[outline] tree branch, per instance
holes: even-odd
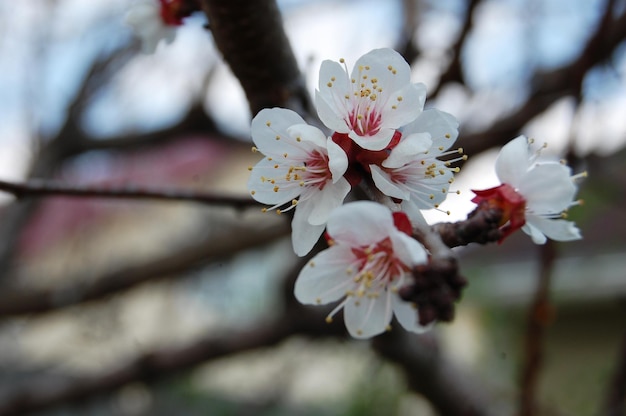
[[[312,106],[299,69],[283,27],[281,15],[275,0],[203,0],[203,8],[208,18],[211,31],[216,45],[233,72],[240,82],[247,96],[252,115],[264,108],[278,106],[292,109],[304,116],[311,113]]]
[[[142,200],[179,201],[193,202],[203,204],[231,206],[237,209],[258,206],[258,202],[249,197],[228,195],[220,193],[201,192],[181,189],[154,189],[142,188],[129,185],[122,187],[106,187],[75,185],[69,185],[51,181],[36,180],[20,183],[4,181],[0,180],[0,190],[12,194],[18,199],[49,196],[58,196],[80,198],[96,198]]]
[[[528,100],[512,114],[499,120],[492,125],[480,132],[461,132],[459,142],[464,149],[466,154],[477,154],[487,149],[501,145],[519,134],[521,130],[531,119],[545,111],[548,107],[561,98],[570,95],[576,96],[580,93],[582,82],[587,72],[595,66],[610,58],[613,53],[626,38],[626,13],[616,19],[612,19],[612,7],[613,0],[608,2],[604,15],[599,22],[595,33],[590,37],[578,58],[570,64],[549,72],[539,72],[533,78],[533,87]]]
[[[541,369],[543,358],[543,338],[546,327],[551,323],[554,317],[554,312],[550,303],[549,294],[553,267],[556,256],[555,244],[549,240],[545,245],[540,247],[541,253],[537,287],[533,301],[529,312],[524,344],[524,355],[522,367],[520,402],[519,400],[520,416],[531,416],[537,414],[537,401],[535,396],[538,378]]]
[[[183,272],[234,254],[275,240],[289,234],[290,228],[285,221],[273,226],[252,228],[247,224],[234,224],[220,235],[213,235],[209,238],[158,259],[153,259],[106,274],[95,279],[88,285],[75,282],[51,289],[28,290],[6,289],[0,292],[0,317],[43,313],[78,304],[99,299],[134,287],[141,284],[158,279],[173,278]]]
[[[374,349],[383,357],[401,366],[408,378],[410,388],[426,397],[436,409],[439,415],[454,416],[493,416],[505,414],[487,394],[476,380],[461,372],[445,359],[437,344],[435,338],[430,335],[415,335],[402,331],[393,330],[374,339],[373,344]]]

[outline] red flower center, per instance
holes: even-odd
[[[525,214],[526,200],[511,186],[507,184],[503,184],[496,187],[485,190],[472,190],[476,195],[471,201],[488,209],[497,209],[502,211],[502,218],[499,225],[502,232],[503,236],[500,242],[509,235],[521,228],[525,223]]]

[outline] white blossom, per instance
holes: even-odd
[[[426,95],[426,87],[422,84],[411,84],[410,79],[410,67],[401,55],[392,49],[385,48],[373,50],[358,59],[350,75],[343,59],[338,62],[327,60],[322,63],[319,78],[319,88],[316,92],[315,101],[319,117],[326,126],[337,133],[345,133],[361,147],[368,150],[382,150],[388,145],[397,129],[415,120],[422,110]]]
[[[328,219],[327,231],[330,247],[316,255],[300,272],[295,285],[295,296],[303,304],[322,304],[342,300],[326,319],[330,322],[338,311],[343,309],[345,326],[354,338],[369,338],[390,329],[390,324],[393,314],[405,329],[414,332],[424,332],[428,327],[419,326],[416,305],[402,300],[397,293],[415,266],[427,262],[426,250],[415,240],[397,228],[391,211],[382,205],[369,201],[360,201],[346,204],[336,209]]]
[[[582,239],[580,231],[573,222],[563,219],[568,208],[579,203],[574,200],[577,190],[575,179],[585,174],[572,176],[570,168],[561,162],[555,161],[544,161],[538,160],[539,153],[530,151],[528,140],[525,136],[520,136],[510,142],[502,148],[496,161],[496,173],[501,182],[510,186],[525,199],[525,223],[522,230],[529,235],[536,244],[544,244],[548,238],[558,241],[568,241]]]
[[[300,116],[291,110],[279,108],[261,110],[252,121],[251,134],[257,150],[266,157],[251,169],[248,187],[253,198],[262,203],[274,205],[267,210],[275,210],[279,213],[295,208],[292,224],[292,241],[294,250],[299,257],[307,254],[322,234],[327,220],[332,211],[341,205],[350,188],[348,181],[343,177],[348,165],[347,156],[341,148],[317,128],[306,124]],[[280,210],[285,204],[289,204],[288,208]]]

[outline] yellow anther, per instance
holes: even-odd
[[[398,103],[399,102],[403,100],[403,97],[402,96],[398,96],[397,99]]]
[[[282,138],[278,135],[276,135],[275,139],[278,140],[280,140]]]
[[[315,267],[315,263],[312,261],[310,261],[309,264],[310,267]]]
[[[319,298],[316,298],[315,302],[318,304],[321,304],[321,298],[317,297]]]
[[[328,87],[332,87],[333,86],[332,82],[328,82],[327,85]]]
[[[256,193],[257,192],[253,190],[249,193],[252,195],[255,195]]]
[[[333,321],[332,317],[328,316],[325,319],[326,323],[329,324],[333,322]]]
[[[299,200],[293,199],[291,202],[292,205],[297,205],[298,201]]]
[[[258,152],[258,148],[253,146],[251,149],[252,152],[254,153]]]
[[[267,121],[266,124],[267,127],[270,127],[271,126],[271,122],[269,121]]]
[[[385,326],[385,329],[388,333],[389,332],[392,330],[392,326],[388,324],[388,325]]]
[[[283,155],[286,159],[288,157],[288,153],[284,153]]]
[[[447,133],[446,135],[445,133],[445,138],[449,139],[450,137],[451,139],[451,135]]]
[[[252,165],[251,167],[250,165],[248,168],[248,171],[252,171],[253,169]]]
[[[274,186],[273,190],[274,192],[278,192],[279,191],[279,187],[278,186]]]

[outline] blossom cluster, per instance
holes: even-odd
[[[251,171],[248,187],[253,198],[269,206],[263,211],[292,212],[292,242],[295,253],[300,256],[308,254],[324,233],[329,247],[313,257],[302,270],[296,282],[295,295],[301,303],[321,305],[341,300],[326,319],[331,322],[336,313],[343,309],[345,326],[354,338],[368,338],[390,329],[393,315],[406,330],[422,333],[429,325],[419,325],[416,305],[402,300],[398,293],[417,267],[429,263],[429,252],[413,236],[413,226],[426,223],[420,210],[436,208],[443,202],[458,170],[453,164],[466,158],[461,149],[452,148],[458,136],[458,122],[452,115],[436,109],[424,109],[426,89],[423,84],[411,82],[409,64],[393,49],[376,49],[362,56],[350,72],[345,62],[324,61],[321,66],[315,102],[319,118],[331,134],[306,123],[302,117],[291,110],[280,108],[262,109],[250,124],[254,150],[265,157]],[[564,219],[564,212],[575,203],[576,178],[562,162],[538,161],[539,153],[531,154],[526,137],[519,136],[503,148],[496,163],[496,172],[503,184],[495,188],[475,192],[474,203],[502,213],[500,227],[503,238],[520,228],[537,243],[544,243],[547,237],[562,241],[582,238],[574,224]],[[361,184],[379,194],[378,202],[366,201],[343,203],[351,190]]]
[[[315,98],[317,114],[326,131],[309,124],[296,112],[282,108],[267,108],[260,111],[251,122],[252,150],[263,154],[263,159],[251,168],[248,188],[253,199],[270,206],[263,211],[292,212],[292,246],[298,256],[306,256],[324,233],[329,247],[313,257],[300,273],[295,286],[295,297],[304,304],[323,304],[340,301],[327,318],[329,322],[341,309],[348,332],[355,338],[368,338],[390,329],[393,316],[407,330],[420,333],[428,328],[432,319],[424,308],[400,298],[399,293],[429,262],[430,253],[413,236],[415,226],[427,225],[420,210],[438,208],[445,199],[459,169],[454,163],[466,159],[462,149],[453,147],[457,139],[459,122],[450,114],[433,108],[425,110],[426,88],[424,84],[411,82],[411,68],[402,56],[391,48],[373,50],[359,58],[350,72],[343,58],[338,62],[327,60],[322,63]],[[578,228],[565,218],[567,209],[576,204],[577,178],[563,162],[540,159],[540,152],[531,152],[530,143],[523,135],[503,147],[494,167],[501,184],[491,189],[473,191],[478,208],[498,211],[500,241],[519,229],[530,235],[535,244],[543,244],[548,239],[568,241],[582,238]],[[161,41],[171,42],[184,18],[200,8],[199,0],[144,0],[129,11],[127,21],[141,38],[144,52],[152,53]],[[377,202],[363,201],[344,203],[352,189],[361,184]],[[425,291],[417,299],[429,296]]]

